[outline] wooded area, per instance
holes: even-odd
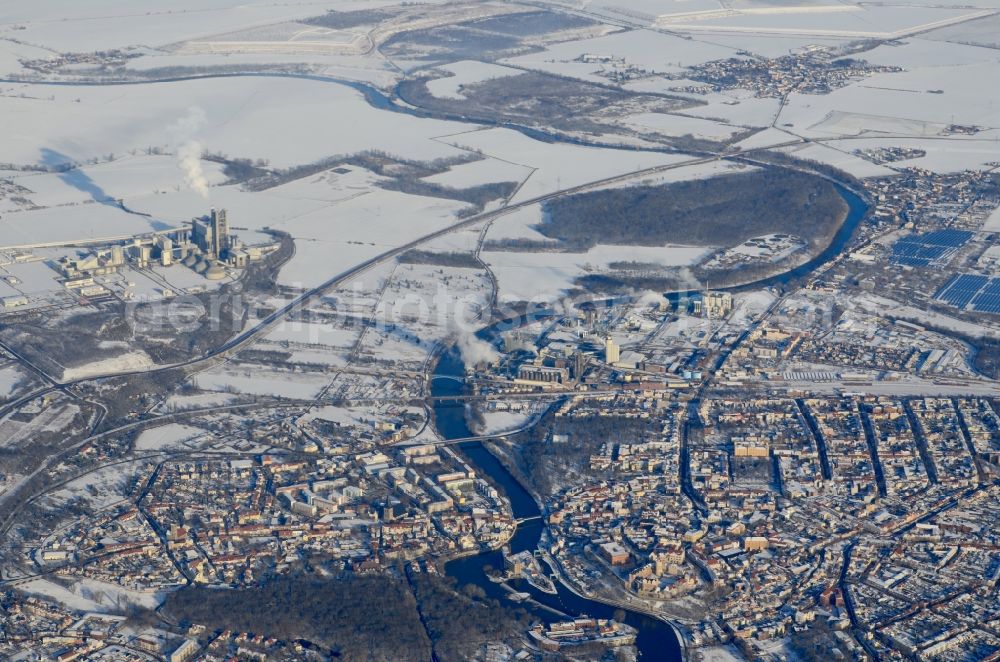
[[[170,595],[164,608],[165,612],[182,623],[204,624],[211,630],[222,629],[263,634],[286,640],[304,639],[327,648],[343,660],[402,661],[422,662],[430,658],[430,644],[417,615],[416,602],[405,580],[379,575],[375,576],[351,576],[333,581],[303,576],[278,578],[262,585],[229,590],[198,586],[188,587]]]
[[[394,662],[427,661],[433,656],[442,662],[459,662],[470,658],[484,642],[506,640],[513,644],[530,622],[523,609],[504,607],[484,596],[476,585],[459,590],[449,577],[415,572],[409,581],[398,575],[346,575],[331,580],[301,575],[277,577],[259,586],[231,589],[192,586],[170,594],[163,610],[171,618],[186,624],[204,624],[210,632],[220,629],[258,633],[288,641],[305,640],[327,649],[337,659]]]
[[[706,246],[734,246],[750,238],[772,233],[792,233],[814,246],[829,240],[846,217],[848,205],[833,184],[819,177],[785,169],[770,168],[742,173],[654,186],[641,186],[601,190],[550,200],[544,204],[545,221],[535,228],[548,237],[559,240],[577,250],[586,250],[598,244],[656,246],[671,244]]]

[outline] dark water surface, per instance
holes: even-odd
[[[497,488],[509,498],[515,519],[538,517],[541,513],[534,499],[494,455],[479,441],[459,443],[456,448],[483,474],[488,475]],[[626,610],[626,623],[639,629],[636,645],[643,660],[682,661],[681,646],[673,629],[668,623],[641,613]],[[490,596],[511,605],[515,604],[505,599],[508,593],[503,587],[490,581],[483,570],[486,565],[502,570],[503,560],[500,551],[490,551],[452,561],[445,565],[445,572],[463,584],[476,584]],[[523,581],[516,581],[516,590],[528,592],[537,602],[574,616],[582,614],[599,618],[612,618],[616,607],[579,597],[557,582],[557,596],[536,590]],[[436,427],[439,434],[448,439],[456,439],[474,436],[466,423],[464,404],[440,403],[435,406]],[[512,552],[537,549],[543,529],[543,521],[534,519],[520,525],[510,543]],[[464,367],[456,349],[452,349],[443,355],[436,368],[435,375],[464,375]],[[463,392],[463,384],[451,379],[435,379],[432,383],[432,394],[436,396],[457,395]],[[557,615],[522,602],[539,619],[548,622],[564,620]]]

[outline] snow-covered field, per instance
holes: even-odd
[[[297,253],[281,274],[282,284],[310,286],[399,244],[452,224],[463,204],[377,189],[377,178],[361,169],[345,175],[322,174],[253,195],[223,183],[224,176],[216,164],[201,164],[210,185],[208,200],[188,191],[174,157],[179,127],[192,112],[205,120],[182,129],[205,150],[267,160],[271,166],[289,166],[368,149],[381,149],[408,159],[429,160],[482,150],[487,157],[427,178],[429,182],[458,188],[502,181],[523,182],[514,202],[634,170],[681,161],[685,156],[590,148],[537,141],[508,129],[469,130],[467,125],[372,109],[357,91],[337,84],[277,78],[231,78],[203,81],[88,88],[7,84],[0,108],[10,127],[0,139],[6,158],[15,162],[55,164],[113,157],[111,161],[60,174],[17,174],[14,181],[31,191],[27,198],[46,209],[16,211],[7,200],[0,246],[124,236],[182,223],[213,205],[228,208],[245,241],[261,240],[258,229],[268,226],[290,231],[297,240]],[[1000,127],[1000,113],[980,91],[979,81],[993,79],[999,65],[991,49],[944,42],[922,36],[898,45],[882,46],[864,56],[874,62],[901,64],[907,72],[874,76],[827,95],[792,95],[775,128],[740,145],[746,149],[805,135],[828,142],[787,149],[797,155],[835,165],[864,178],[892,173],[851,153],[860,146],[891,145],[890,134],[900,146],[919,146],[929,153],[911,164],[947,172],[993,162],[992,129],[972,138],[940,135],[950,121]],[[685,39],[663,33],[623,31],[601,37],[565,42],[510,60],[521,66],[544,68],[557,64],[573,75],[592,76],[606,56],[655,71],[679,71],[683,66],[734,55],[739,48],[773,51],[797,48],[802,35],[731,33]],[[688,109],[683,116],[646,113],[627,118],[632,126],[672,135],[726,139],[745,126],[767,126],[773,121],[779,101],[730,90],[701,97],[708,105]],[[859,11],[762,13],[753,11],[726,17],[699,17],[698,24],[735,27],[761,20],[809,31],[814,21],[835,18],[838,31],[860,17],[872,18],[873,29],[892,30],[962,13],[925,6],[902,18],[897,8],[867,7]],[[518,72],[514,68],[465,60],[443,66],[454,75],[434,81],[438,94],[455,95],[463,84]],[[189,38],[265,28],[272,14],[259,6],[224,29],[210,22],[221,7],[212,7]],[[133,209],[152,212],[152,219],[125,213],[105,200],[120,198]],[[514,215],[498,220],[490,238],[504,238]],[[642,78],[627,85],[632,89],[678,82]],[[672,13],[670,4],[650,2],[654,17]],[[690,175],[682,170],[652,179],[661,183]],[[862,135],[872,141],[835,141]],[[170,21],[191,15],[181,9]]]
[[[985,14],[984,10],[968,8],[828,4],[774,7],[740,8],[730,12],[714,10],[697,13],[686,12],[659,16],[657,23],[659,27],[675,30],[703,32],[736,32],[776,34],[799,34],[813,36],[856,38],[884,38],[889,39],[954,23]]]
[[[551,192],[650,167],[681,162],[691,157],[681,155],[594,148],[560,143],[544,143],[512,130],[499,128],[464,133],[443,139],[451,144],[480,150],[488,156],[536,169],[513,198],[513,202],[528,200]]]
[[[985,232],[1000,232],[1000,208],[997,208],[990,216],[987,220],[982,229]]]
[[[357,338],[359,331],[354,328],[337,328],[330,324],[295,321],[288,321],[278,325],[266,338],[269,341],[345,348],[351,346]]]
[[[921,168],[940,173],[958,172],[969,169],[987,169],[1000,158],[996,138],[981,137],[983,138],[946,140],[928,140],[901,138],[845,139],[824,141],[824,145],[832,149],[852,152],[856,150],[883,147],[919,148],[926,152],[926,156],[897,161],[887,165],[896,168]],[[991,131],[992,136],[1000,135],[998,131]]]
[[[447,171],[424,178],[424,181],[454,188],[462,188],[497,182],[504,182],[508,181],[521,182],[532,174],[534,167],[529,165],[514,163],[495,158],[486,158],[453,166]]]
[[[596,38],[564,42],[552,45],[540,52],[510,58],[505,61],[518,66],[598,82],[606,83],[607,79],[593,73],[603,68],[598,58],[614,58],[655,73],[674,73],[686,67],[710,60],[732,57],[737,49],[717,45],[706,40],[689,40],[673,35],[649,31],[623,31]]]
[[[11,364],[0,368],[0,397],[8,397],[13,394],[19,384],[25,377],[16,365]]]
[[[794,132],[809,137],[819,138],[840,135],[855,135],[864,130],[908,137],[941,135],[934,128],[953,124],[976,125],[988,128],[1000,126],[1000,108],[989,94],[983,94],[982,82],[1000,78],[1000,63],[990,50],[978,49],[984,54],[978,62],[958,65],[936,66],[932,65],[908,67],[907,51],[900,51],[897,63],[908,70],[902,72],[879,74],[824,95],[791,94],[779,120],[779,125],[791,124]],[[843,117],[832,113],[849,113],[855,118],[843,127],[826,123],[830,118]],[[924,57],[920,50],[909,51],[915,57]]]
[[[52,57],[52,52],[43,48],[5,40],[0,40],[0,71],[4,74],[21,74],[26,71],[21,64],[21,60],[28,60]]]
[[[299,287],[313,286],[366,260],[456,222],[455,213],[466,205],[449,200],[416,196],[376,188],[371,192],[275,225],[293,235],[297,241],[296,255],[280,272],[281,283]]]
[[[309,373],[296,373],[284,371],[262,369],[258,367],[244,369],[237,366],[220,368],[200,373],[193,380],[198,388],[209,391],[235,392],[263,396],[272,396],[299,399],[309,399],[317,396],[322,388],[329,384],[330,378],[321,374]]]
[[[36,578],[20,584],[20,589],[27,593],[45,597],[54,600],[71,608],[83,611],[101,611],[103,603],[99,596],[95,595],[76,586],[71,590],[64,587],[60,584],[41,578]]]
[[[1000,16],[993,16],[939,29],[923,35],[929,39],[958,43],[978,45],[995,48],[1000,46]]]
[[[135,449],[140,450],[158,450],[175,447],[202,435],[206,432],[200,428],[177,423],[168,423],[168,424],[143,431],[135,441]]]
[[[0,148],[6,161],[21,163],[51,163],[79,161],[154,147],[174,152],[179,141],[196,140],[204,150],[240,157],[267,159],[274,168],[308,163],[330,156],[377,149],[410,159],[425,160],[458,155],[460,151],[430,138],[466,130],[468,125],[431,119],[424,119],[389,111],[374,111],[357,91],[340,84],[287,78],[240,77],[116,86],[80,87],[8,84],[0,88],[0,113],[5,119],[6,129],[0,137]]]
[[[29,210],[4,214],[4,223],[0,224],[0,247],[9,247],[51,245],[99,239],[123,239],[133,235],[164,228],[153,219],[129,214],[115,206],[94,203],[90,204]]]
[[[543,214],[540,203],[535,203],[517,209],[502,216],[493,222],[487,234],[487,241],[496,241],[508,239],[525,239],[536,241],[553,242],[534,227],[543,221]]]
[[[62,376],[64,380],[70,380],[97,375],[123,372],[143,369],[155,364],[145,352],[139,351],[134,351],[113,357],[86,363],[65,369]]]
[[[959,319],[937,312],[924,310],[914,306],[904,304],[888,298],[872,294],[857,297],[854,301],[857,307],[872,314],[890,315],[923,324],[930,324],[939,328],[951,330],[974,337],[981,336],[1000,338],[1000,325],[987,323],[975,323]]]
[[[681,136],[689,134],[697,138],[702,138],[712,140],[726,140],[742,129],[706,119],[673,114],[651,113],[641,113],[624,118],[624,123],[641,131],[650,131],[669,136]]]
[[[217,165],[203,165],[210,186],[207,200],[188,190],[172,156],[144,155],[151,147],[170,153],[179,140],[194,140],[206,151],[266,160],[274,167],[295,165],[376,148],[404,158],[424,161],[465,154],[469,148],[482,150],[488,158],[463,165],[431,178],[433,182],[456,187],[503,181],[525,182],[515,201],[642,168],[682,161],[684,156],[597,149],[538,141],[504,128],[468,132],[468,126],[372,109],[357,91],[335,84],[272,78],[235,78],[111,87],[13,86],[14,94],[24,91],[32,98],[0,96],[0,112],[9,119],[10,130],[0,137],[0,147],[15,162],[58,164],[112,156],[113,161],[57,175],[25,175],[18,178],[47,209],[14,212],[0,230],[0,246],[125,236],[181,224],[211,205],[228,208],[234,226],[250,228],[240,238],[253,243],[256,230],[268,226],[288,231],[298,240],[295,258],[281,271],[282,283],[309,287],[383,251],[452,224],[463,203],[381,190],[370,173],[335,176],[327,173],[255,194],[224,185]],[[127,213],[106,201],[123,197],[130,208],[153,214],[152,219]],[[89,127],[84,135],[75,130],[81,124]],[[88,205],[70,204],[101,199]]]
[[[0,138],[5,160],[26,165],[97,161],[66,173],[9,173],[38,210],[1,199],[0,247],[121,236],[179,225],[213,205],[227,208],[243,241],[263,241],[262,227],[288,230],[296,240],[296,254],[280,273],[281,284],[307,288],[392,248],[455,223],[463,203],[381,190],[378,177],[358,167],[347,173],[324,172],[255,194],[227,184],[218,164],[200,163],[210,190],[206,199],[190,191],[174,156],[181,142],[194,141],[205,151],[258,159],[280,168],[373,149],[421,162],[479,151],[486,157],[426,178],[431,183],[460,188],[510,180],[520,184],[513,203],[640,169],[682,162],[684,155],[593,148],[535,140],[509,129],[480,127],[375,109],[355,89],[329,82],[256,77],[115,86],[75,87],[5,83],[0,90],[0,111],[8,128]],[[636,66],[653,75],[626,82],[626,90],[660,92],[685,82],[655,76],[746,51],[771,57],[812,46],[837,44],[864,33],[897,33],[943,26],[863,54],[873,63],[901,65],[906,71],[865,78],[827,95],[792,94],[778,117],[778,99],[757,99],[750,91],[733,90],[692,97],[706,103],[677,114],[639,113],[625,119],[634,129],[725,140],[746,127],[772,127],[740,144],[744,150],[806,137],[824,141],[784,148],[786,152],[833,165],[861,177],[884,176],[895,170],[859,159],[854,149],[879,146],[921,147],[928,155],[905,163],[945,172],[983,166],[997,160],[992,144],[1000,131],[1000,112],[980,85],[1000,75],[995,50],[959,42],[981,43],[996,21],[987,18],[946,27],[981,10],[933,5],[781,5],[741,1],[725,12],[703,0],[680,6],[661,0],[607,3],[594,11],[641,20],[689,35],[630,29],[547,45],[543,49],[491,64],[468,59],[437,66],[450,75],[429,82],[434,95],[461,99],[461,86],[534,69],[601,82],[619,66]],[[384,59],[317,52],[243,52],[230,61],[211,54],[181,55],[190,43],[350,43],[356,31],[306,27],[297,20],[332,9],[371,8],[392,2],[322,2],[284,9],[255,1],[237,8],[221,0],[150,5],[147,15],[119,11],[118,0],[59,7],[66,20],[54,22],[36,8],[18,6],[1,26],[19,23],[18,43],[0,40],[0,65],[18,69],[17,58],[46,57],[57,46],[60,51],[143,45],[151,47],[128,65],[134,69],[190,65],[308,62],[320,67],[364,70],[360,77],[399,75]],[[488,254],[508,298],[563,290],[579,275],[621,258],[672,264],[689,264],[690,255],[616,247],[583,254]],[[542,238],[530,226],[540,221],[536,206],[496,219],[487,238]],[[714,164],[659,172],[644,183],[661,183],[710,174],[731,167]],[[434,240],[436,251],[474,248],[478,229]],[[53,290],[53,273],[40,264],[27,267],[27,289]],[[943,135],[950,123],[975,124],[985,129],[975,137]],[[152,218],[129,214],[107,201],[118,199]],[[338,352],[306,357],[336,366]],[[272,341],[295,342],[277,332]]]
[[[14,182],[30,191],[24,195],[35,205],[49,207],[91,202],[106,202],[122,199],[128,204],[134,196],[151,193],[159,194],[173,192],[186,188],[178,161],[173,155],[148,155],[139,150],[136,154],[118,154],[113,161],[84,166],[67,173],[27,173],[11,177]],[[221,184],[225,179],[220,165],[210,162],[202,162],[202,172],[210,186]],[[62,160],[53,152],[44,157],[55,163]]]
[[[704,40],[718,45],[746,51],[762,57],[775,58],[815,46],[836,48],[851,42],[852,38],[802,33],[746,32],[715,32],[707,33],[692,31],[688,36],[695,40]]]
[[[717,646],[698,649],[698,654],[703,662],[740,662],[743,658],[737,649],[732,646]]]
[[[223,393],[199,393],[195,394],[184,395],[180,394],[172,395],[166,400],[165,404],[168,409],[179,410],[210,407],[217,406],[223,406],[232,402],[236,397],[232,395]]]
[[[429,81],[426,88],[436,97],[462,100],[466,97],[461,92],[461,87],[493,79],[523,74],[519,70],[499,65],[475,61],[461,61],[438,67],[445,73],[449,75]]]
[[[3,9],[3,23],[24,26],[17,33],[19,39],[29,43],[56,49],[60,52],[89,52],[140,45],[155,48],[198,36],[268,25],[294,18],[304,18],[321,14],[328,9],[340,9],[342,5],[355,4],[329,1],[292,6],[262,2],[234,3],[229,0],[158,0],[144,3],[141,10],[119,0],[91,0],[83,3],[58,0],[44,5],[17,2]],[[50,20],[56,15],[62,20]]]
[[[516,430],[525,426],[528,424],[536,413],[529,409],[523,412],[519,411],[489,411],[483,412],[484,425],[480,427],[479,434],[488,435],[500,434]]]
[[[614,183],[604,188],[617,188],[633,186],[648,186],[666,184],[697,179],[703,179],[726,174],[732,174],[748,172],[756,169],[741,162],[714,160],[713,161],[681,166],[648,174],[636,179]]]
[[[684,109],[685,114],[725,122],[735,126],[756,127],[769,127],[777,116],[780,106],[780,100],[773,98],[755,98],[751,92],[743,90],[731,90],[703,95],[692,95],[692,97],[707,104]],[[671,81],[676,85],[679,81]]]
[[[778,151],[794,155],[799,158],[811,160],[831,165],[860,178],[885,176],[895,174],[890,168],[872,163],[846,150],[853,150],[853,145],[849,143],[835,147],[817,143],[810,143],[805,145],[798,145],[782,148]]]
[[[62,431],[72,423],[75,416],[80,413],[80,408],[76,404],[58,403],[47,408],[29,421],[19,421],[8,417],[0,422],[0,445],[13,447],[30,442],[34,435],[41,433],[50,433]]]
[[[457,335],[469,333],[479,328],[481,316],[487,308],[490,291],[490,284],[483,269],[457,268],[444,268],[436,265],[400,264],[394,272],[391,279],[382,292],[374,314],[377,325],[366,330],[360,349],[361,355],[368,355],[381,363],[400,364],[418,370],[438,342]]]
[[[272,55],[278,53],[296,55],[362,54],[370,48],[370,42],[364,30],[338,30],[291,21],[285,21],[192,39],[172,47],[179,53],[214,54],[259,54]]]
[[[598,245],[584,253],[542,252],[528,252],[524,253],[503,251],[483,252],[482,257],[490,265],[499,281],[500,301],[549,301],[559,297],[562,293],[571,288],[576,278],[585,274],[606,271],[610,263],[621,261],[631,261],[658,264],[665,267],[687,266],[694,264],[711,250],[703,247],[679,246],[651,247]]]

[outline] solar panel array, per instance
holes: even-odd
[[[987,277],[978,275],[963,274],[954,277],[944,286],[938,292],[934,297],[958,308],[964,308],[988,281]]]
[[[1000,313],[1000,278],[993,278],[987,285],[982,288],[972,301],[973,309],[980,312],[995,313]]]
[[[923,234],[918,236],[924,243],[943,246],[959,247],[971,239],[974,233],[966,230],[948,229],[943,229]]]
[[[938,290],[934,298],[961,309],[971,305],[971,309],[978,312],[1000,314],[1000,278],[989,278],[985,276],[970,274],[961,274],[954,277]]]
[[[945,229],[918,235],[912,235],[899,239],[892,247],[892,258],[895,263],[910,266],[928,266],[949,256],[968,241],[973,236],[973,232],[951,229]]]

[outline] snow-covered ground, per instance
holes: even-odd
[[[171,395],[164,404],[168,409],[177,410],[223,406],[230,403],[235,399],[234,395],[223,393],[200,393],[183,395],[179,394]]]
[[[134,154],[128,153],[116,154],[114,160],[91,165],[86,165],[67,173],[25,173],[11,177],[15,183],[29,190],[24,196],[37,206],[51,207],[90,202],[103,202],[123,200],[128,204],[133,197],[141,194],[175,192],[185,188],[183,173],[175,156],[146,154],[139,150]],[[203,161],[201,170],[209,185],[221,184],[226,179],[219,164]],[[15,208],[9,201],[4,201],[8,211]],[[48,157],[58,163],[58,157],[53,153]]]
[[[263,369],[259,367],[243,368],[236,366],[225,366],[198,374],[193,380],[198,388],[209,391],[235,392],[263,396],[273,396],[300,399],[315,398],[330,381],[329,377],[315,373],[296,373],[285,371]]]
[[[713,161],[682,166],[647,174],[639,178],[613,183],[606,187],[599,188],[616,188],[632,186],[648,186],[666,184],[696,179],[703,179],[725,174],[731,174],[748,172],[756,168],[740,162],[713,160]]]
[[[4,214],[4,223],[0,225],[0,247],[21,247],[62,244],[74,242],[107,239],[122,239],[137,234],[163,229],[155,220],[126,213],[116,206],[95,203],[91,204],[30,210]]]
[[[523,72],[509,67],[476,61],[468,60],[444,65],[438,68],[448,75],[429,81],[427,87],[431,94],[437,97],[461,100],[465,98],[461,91],[462,87],[489,80],[523,74]]]
[[[779,99],[771,98],[757,98],[751,92],[744,90],[730,90],[703,95],[690,95],[695,99],[706,104],[683,109],[685,114],[719,120],[733,125],[749,127],[770,127],[778,114],[781,104]],[[683,81],[671,81],[675,87]]]
[[[195,37],[267,25],[295,18],[304,18],[321,14],[327,10],[357,3],[329,1],[292,6],[253,2],[235,4],[229,0],[154,0],[144,3],[141,11],[120,0],[95,0],[83,3],[59,0],[43,5],[19,3],[4,8],[3,23],[24,26],[16,34],[21,41],[54,49],[58,52],[89,52],[140,45],[155,48]],[[56,15],[62,20],[50,20]]]
[[[894,147],[920,149],[926,152],[926,156],[908,159],[894,162],[878,170],[887,171],[891,168],[921,168],[940,173],[949,173],[972,169],[987,169],[1000,158],[997,142],[1000,131],[993,130],[971,139],[923,140],[916,138],[886,138],[827,140],[822,144],[826,147],[841,152],[843,157],[817,158],[835,164],[848,162],[848,157],[842,152],[883,147]],[[857,172],[862,170],[859,166]]]
[[[709,647],[698,649],[698,654],[703,662],[741,662],[744,658],[735,647],[729,646],[717,646],[715,647]]]
[[[733,329],[743,329],[754,318],[767,310],[777,298],[772,292],[764,290],[755,290],[738,295],[735,299],[733,312],[728,321],[729,327]]]
[[[505,214],[493,222],[487,234],[487,240],[494,241],[509,239],[528,239],[534,241],[553,241],[541,233],[534,227],[543,221],[543,214],[540,203],[524,206]]]
[[[331,324],[296,321],[284,321],[265,337],[268,341],[312,345],[318,345],[343,348],[350,347],[356,340],[360,330],[353,328],[338,328]]]
[[[483,252],[482,257],[489,264],[496,275],[499,285],[501,301],[547,301],[557,298],[563,293],[574,286],[575,279],[588,273],[606,271],[610,262],[629,261],[657,264],[665,267],[688,266],[696,263],[712,249],[702,247],[680,246],[652,247],[597,245],[585,253],[545,252],[527,252],[523,253],[503,251]]]
[[[489,183],[513,181],[519,183],[532,174],[534,167],[493,158],[485,158],[480,160],[457,165],[444,172],[424,178],[424,181],[454,188],[465,188]]]
[[[831,5],[793,5],[782,7],[740,8],[731,12],[705,11],[701,15],[688,12],[662,15],[657,19],[657,26],[668,29],[701,32],[724,32],[778,34],[798,34],[823,37],[864,38],[881,38],[890,39],[983,15],[983,10],[968,8],[866,5]]]
[[[641,113],[635,115],[631,115],[624,118],[624,123],[640,131],[652,131],[659,134],[670,136],[678,136],[691,135],[697,138],[713,140],[725,140],[743,129],[705,119],[674,114],[652,113]]]
[[[454,336],[471,333],[481,326],[480,319],[487,307],[491,290],[485,271],[478,268],[444,268],[436,265],[400,264],[394,272],[391,279],[382,292],[374,312],[375,327],[367,329],[359,349],[362,356],[369,356],[381,363],[400,365],[419,371],[436,344]]]
[[[299,164],[375,148],[406,158],[424,161],[465,154],[469,148],[482,150],[489,158],[459,166],[431,180],[454,187],[502,181],[524,182],[516,201],[635,170],[684,160],[685,156],[597,149],[538,141],[504,128],[469,132],[467,126],[372,109],[357,92],[340,85],[299,80],[239,78],[103,88],[29,87],[34,99],[0,97],[0,112],[11,118],[12,131],[0,138],[0,147],[10,147],[10,157],[29,163],[39,159],[55,164],[157,147],[169,152],[173,146],[155,126],[170,126],[192,113],[205,119],[184,138],[198,141],[203,149],[243,157],[268,159],[272,166]],[[179,225],[212,205],[227,208],[243,240],[253,243],[260,228],[269,226],[290,232],[297,241],[296,255],[280,274],[283,284],[308,287],[396,246],[452,224],[464,204],[448,200],[413,196],[376,187],[377,178],[359,168],[346,175],[323,174],[255,194],[221,184],[217,166],[204,166],[210,185],[207,200],[186,189],[182,173],[169,156],[134,156],[72,172],[74,177],[55,175],[23,176],[26,187],[35,184],[39,204],[55,205],[89,198],[125,198],[128,207],[152,214],[152,219],[126,213],[116,206],[98,203],[16,212],[0,232],[0,246],[121,236]],[[90,131],[81,136],[72,128],[85,123]],[[339,121],[327,122],[330,107],[336,109]]]
[[[455,215],[465,204],[449,200],[416,196],[376,188],[369,193],[274,225],[292,234],[297,243],[296,254],[280,272],[281,283],[301,287],[314,286],[330,276],[346,271],[355,265],[413,240],[454,224],[457,220]]]
[[[61,585],[42,578],[36,578],[20,584],[19,588],[27,593],[47,597],[71,608],[83,611],[102,611],[103,603],[100,597],[82,589],[80,585],[74,586],[72,590],[66,588]]]
[[[870,162],[848,151],[844,151],[825,144],[815,143],[780,148],[780,151],[801,158],[828,164],[860,178],[888,176],[894,174],[894,171],[887,167]],[[849,144],[844,146],[850,148]]]
[[[55,509],[67,502],[79,499],[87,502],[89,509],[102,510],[120,503],[124,498],[123,494],[129,489],[129,481],[140,468],[141,462],[130,462],[122,464],[113,464],[87,473],[46,495],[45,500],[47,507]]]
[[[63,380],[73,380],[96,375],[107,374],[138,370],[152,366],[155,362],[143,351],[133,351],[110,358],[94,361],[71,367],[65,369],[62,376]]]
[[[454,145],[480,150],[488,156],[536,169],[513,198],[512,202],[521,202],[555,191],[569,188],[590,182],[656,166],[682,162],[691,158],[683,155],[596,148],[559,143],[547,143],[535,140],[510,129],[495,128],[450,136],[442,140]]]
[[[483,412],[483,417],[485,424],[478,429],[479,434],[488,435],[494,435],[513,431],[523,427],[530,422],[534,414],[530,409],[524,412],[500,411],[489,411]]]
[[[793,132],[808,137],[821,138],[860,134],[869,131],[877,135],[889,133],[902,137],[939,137],[943,128],[950,124],[975,125],[988,128],[1000,126],[1000,109],[989,94],[983,94],[982,81],[1000,78],[1000,63],[990,50],[980,48],[981,55],[978,61],[966,64],[932,65],[911,64],[907,61],[927,57],[920,49],[905,50],[901,48],[895,63],[907,69],[902,72],[878,74],[825,95],[790,94],[779,119],[780,126],[790,125]],[[964,138],[952,136],[953,141]]]
[[[202,435],[206,432],[200,428],[177,423],[169,423],[162,426],[144,430],[135,441],[135,449],[140,450],[158,450],[175,447]]]
[[[16,365],[11,364],[0,368],[0,397],[8,397],[14,393],[19,383],[23,381],[25,376]]]
[[[925,34],[925,38],[940,41],[947,41],[957,43],[978,45],[995,48],[1000,46],[1000,16],[994,16],[938,29]]]
[[[890,315],[923,324],[950,330],[973,337],[986,336],[1000,339],[1000,324],[974,323],[959,319],[937,312],[924,310],[884,297],[872,294],[868,294],[854,298],[853,303],[861,309],[873,314]]]
[[[0,422],[0,445],[13,447],[30,442],[35,434],[61,432],[71,424],[75,416],[81,411],[76,404],[58,403],[47,408],[28,421],[19,421],[8,417]]]
[[[981,230],[985,232],[1000,232],[1000,208],[993,211]]]
[[[674,73],[686,67],[710,60],[721,59],[734,56],[737,49],[714,44],[707,40],[689,40],[673,35],[649,31],[623,31],[600,37],[554,44],[539,52],[511,58],[505,61],[522,67],[604,83],[608,80],[594,73],[604,68],[600,60],[606,58],[612,58],[652,72],[661,73]]]
[[[0,87],[0,111],[7,128],[0,137],[0,147],[7,161],[19,163],[49,163],[80,161],[154,147],[174,152],[179,141],[197,140],[202,149],[238,157],[267,159],[274,168],[298,165],[337,155],[377,149],[410,159],[425,160],[460,155],[459,150],[430,138],[468,130],[465,124],[415,117],[402,113],[374,110],[357,91],[341,84],[286,78],[241,77],[119,86],[72,87],[11,84]]]

